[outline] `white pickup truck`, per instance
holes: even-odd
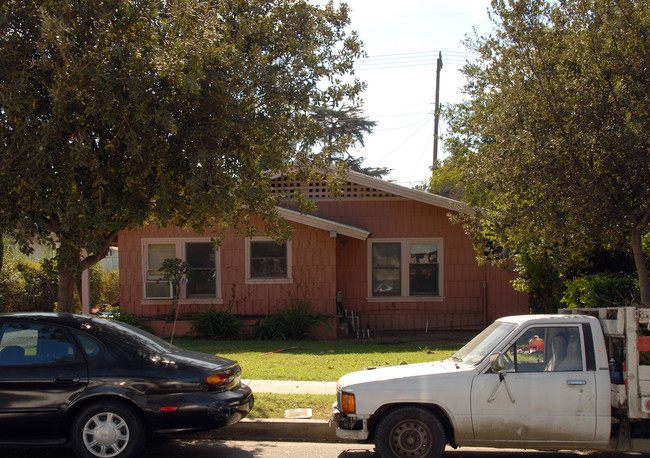
[[[650,366],[640,365],[640,351],[650,351],[650,337],[641,337],[639,331],[649,325],[650,309],[623,308],[564,310],[557,315],[534,315],[507,317],[497,320],[447,360],[364,370],[347,374],[338,381],[337,400],[333,407],[332,421],[340,438],[375,442],[377,452],[383,457],[440,457],[447,445],[558,450],[650,451]]]

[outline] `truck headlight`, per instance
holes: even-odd
[[[348,393],[341,393],[341,409],[342,413],[346,413],[347,414],[356,412],[355,395]]]

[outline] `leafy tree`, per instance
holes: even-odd
[[[556,313],[565,289],[563,278],[555,267],[550,257],[537,254],[530,257],[528,253],[516,254],[516,269],[520,276],[515,280],[513,285],[516,290],[526,292],[529,297],[529,306],[531,313]]]
[[[478,210],[469,219],[469,231],[481,242],[486,238],[496,245],[507,246],[515,252],[549,257],[558,268],[576,264],[585,254],[607,246],[618,248],[626,245],[633,254],[640,287],[641,303],[650,306],[650,285],[641,241],[650,221],[650,117],[647,110],[650,105],[650,6],[646,0],[576,0],[572,1],[518,0],[493,0],[491,11],[495,27],[492,35],[467,40],[468,47],[482,56],[476,63],[465,65],[468,101],[454,107],[448,116],[454,131],[446,147],[459,157],[466,201]]]
[[[633,276],[600,272],[602,273],[592,274],[576,277],[568,282],[567,289],[562,298],[561,301],[564,306],[572,308],[590,308],[609,307],[621,304],[628,305],[637,301],[638,287]]]
[[[191,226],[195,229],[234,226],[249,231],[251,214],[265,215],[273,227],[281,223],[268,188],[270,178],[277,173],[309,174],[319,165],[328,164],[331,153],[344,151],[354,138],[330,133],[312,115],[320,109],[346,103],[355,106],[363,84],[346,76],[352,72],[354,60],[363,53],[357,35],[349,32],[348,6],[315,6],[304,0],[161,0],[82,2],[66,0],[5,0],[0,6],[0,233],[10,233],[21,241],[35,240],[56,246],[59,275],[58,310],[71,310],[75,277],[105,256],[118,231],[151,223]]]
[[[464,190],[459,175],[460,171],[456,163],[457,156],[453,156],[442,162],[438,161],[432,168],[432,175],[427,186],[423,190],[442,196],[461,201],[464,195]]]
[[[362,115],[361,107],[359,105],[351,106],[344,105],[340,107],[321,107],[314,111],[313,116],[325,130],[325,135],[328,140],[333,141],[338,138],[344,140],[343,147],[339,150],[333,149],[330,155],[330,159],[335,163],[341,164],[346,167],[354,171],[363,173],[367,175],[379,178],[389,173],[391,169],[380,167],[381,168],[363,167],[364,157],[354,157],[346,151],[347,146],[350,142],[364,145],[364,135],[371,132],[376,125],[376,121],[370,121]]]

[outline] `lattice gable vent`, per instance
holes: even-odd
[[[290,198],[290,194],[293,190],[298,189],[310,199],[316,200],[319,199],[331,199],[327,184],[323,182],[318,182],[304,183],[289,179],[286,177],[278,177],[271,182],[271,191],[275,194],[281,192],[285,192]],[[365,199],[374,198],[378,198],[397,197],[390,193],[347,181],[342,188],[342,198],[346,199],[361,198]]]

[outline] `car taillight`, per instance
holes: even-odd
[[[342,413],[355,413],[356,409],[355,400],[355,395],[348,393],[341,393],[341,407]]]
[[[223,371],[214,373],[207,376],[205,380],[207,384],[213,386],[217,386],[226,385],[230,383],[235,379],[237,371],[234,369],[228,369]]]

